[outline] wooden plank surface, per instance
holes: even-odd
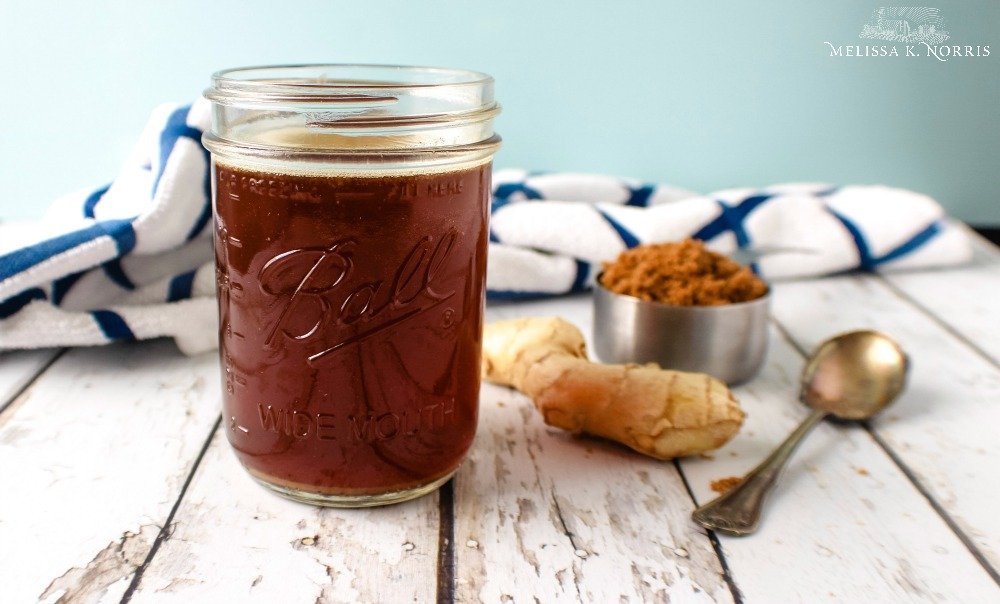
[[[722,551],[743,601],[807,601],[818,598],[845,601],[969,601],[986,595],[1000,597],[997,586],[963,544],[887,454],[862,427],[823,424],[807,442],[774,499],[768,522],[757,535],[743,539],[721,538]],[[483,462],[474,454],[472,468],[485,477],[463,488],[464,470],[459,476],[456,499],[467,489],[473,502],[477,492],[489,491],[488,481],[496,470],[488,461],[520,454],[532,463],[515,459],[496,505],[481,504],[471,515],[502,518],[490,538],[501,543],[517,539],[518,500],[509,493],[529,493],[542,487],[531,483],[531,476],[546,475],[532,467],[541,458],[560,470],[540,484],[555,492],[581,484],[591,491],[574,492],[576,503],[592,516],[617,512],[618,506],[601,499],[592,491],[637,492],[628,482],[628,468],[657,463],[594,441],[575,442],[553,429],[532,427],[539,420],[526,401],[504,389],[489,388],[483,402],[484,421],[479,438],[495,440]],[[749,415],[746,426],[728,447],[707,457],[682,460],[681,467],[699,503],[715,497],[710,481],[744,474],[772,450],[805,415],[805,409],[796,402],[798,377],[803,361],[800,353],[775,330],[768,364],[762,376],[736,390]],[[491,556],[462,550],[463,533],[457,531],[460,595],[494,599],[506,593],[490,589],[489,572],[501,567],[500,577],[518,572],[522,582],[550,598],[572,593],[573,586],[534,577],[524,555],[501,548]],[[577,323],[590,336],[590,305],[587,297],[497,307],[491,314],[492,319],[529,315],[561,315]],[[569,562],[547,552],[555,534],[543,515],[521,531],[533,537],[536,551],[544,545],[548,570]],[[604,573],[584,574],[584,583],[605,585],[604,598],[626,591],[621,573],[606,569]],[[689,503],[668,490],[667,506],[684,507],[679,531],[688,524]],[[633,458],[616,473],[599,471],[603,464],[613,463],[617,455]],[[587,464],[573,466],[571,447],[589,449]],[[636,538],[617,534],[603,528],[607,540],[632,545]],[[508,436],[499,439],[497,429],[489,429],[490,414],[500,418]],[[552,448],[559,443],[566,451],[542,455],[533,439]],[[791,306],[807,320],[813,307],[800,300]],[[661,475],[655,483],[662,496],[667,480]],[[475,556],[487,558],[488,564],[476,565]],[[465,592],[461,580],[466,576],[472,577]],[[505,407],[491,408],[490,401],[504,402]],[[463,561],[472,565],[472,572],[462,571]]]
[[[172,343],[162,341],[73,350],[60,357],[0,418],[0,466],[6,486],[0,501],[0,581],[5,602],[119,600],[135,568],[143,562],[178,496],[185,479],[218,414],[218,369],[213,353],[190,360],[177,352]]]
[[[956,536],[899,469],[862,427],[821,423],[792,459],[769,501],[762,526],[754,535],[738,538],[720,536],[721,548],[745,602],[869,602],[938,601],[969,602],[1000,598],[1000,590]],[[713,480],[742,476],[774,449],[808,413],[804,406],[796,402],[802,356],[774,329],[768,363],[759,377],[735,390],[749,416],[741,432],[727,446],[705,458],[690,458],[679,462],[700,504],[718,496],[710,487]]]
[[[472,453],[455,478],[455,519],[456,601],[528,601],[637,601],[726,602],[734,600],[708,536],[688,519],[694,506],[674,464],[645,458],[614,444],[574,437],[544,424],[529,399],[510,389],[484,383],[480,426]],[[592,312],[587,295],[526,303],[491,305],[488,320],[525,316],[562,316],[576,323],[589,339]]]
[[[900,294],[923,309],[932,319],[941,323],[974,346],[995,364],[1000,363],[1000,250],[992,244],[980,238],[974,238],[974,256],[971,263],[964,266],[941,270],[886,273],[883,279]]]
[[[674,464],[645,458],[612,444],[573,437],[557,429],[546,427],[528,399],[506,388],[486,384],[482,399],[480,429],[472,455],[455,479],[455,525],[457,601],[599,602],[636,601],[728,602],[733,599],[709,539],[688,518],[694,507]]]
[[[775,289],[776,333],[765,374],[736,390],[750,416],[735,441],[709,457],[666,463],[648,460],[612,444],[572,437],[544,425],[527,399],[505,388],[484,386],[481,426],[471,457],[448,490],[404,505],[370,510],[323,510],[282,500],[253,483],[230,452],[222,432],[213,433],[218,411],[218,370],[214,354],[185,359],[168,342],[69,351],[50,365],[54,350],[0,356],[0,404],[17,397],[0,415],[0,469],[13,488],[0,497],[0,601],[50,601],[194,601],[225,596],[254,601],[428,601],[438,597],[460,601],[927,601],[999,601],[1000,520],[993,512],[999,488],[1000,369],[996,367],[1000,306],[1000,256],[983,247],[975,264],[953,271],[839,278],[778,284]],[[877,327],[896,337],[911,354],[914,367],[909,387],[897,405],[866,427],[824,422],[798,452],[771,502],[764,527],[753,537],[712,541],[687,518],[695,502],[712,499],[711,481],[744,473],[770,451],[805,414],[795,399],[802,354],[830,334],[862,327]],[[589,296],[528,303],[490,305],[489,317],[562,315],[590,333]]]
[[[2,412],[13,399],[45,369],[60,352],[55,349],[41,349],[37,350],[11,351],[0,352],[0,412]]]
[[[820,341],[839,332],[861,328],[877,328],[896,338],[911,357],[912,367],[906,391],[897,404],[870,422],[875,434],[967,537],[986,560],[995,574],[1000,565],[1000,515],[996,514],[996,499],[1000,489],[1000,473],[994,470],[1000,462],[1000,439],[996,438],[1000,420],[1000,370],[977,351],[952,335],[950,331],[897,295],[876,277],[863,276],[785,283],[776,287],[773,314],[802,350],[812,350]],[[1000,281],[992,281],[989,289],[981,290],[980,295],[1000,298]],[[981,320],[1000,322],[1000,306],[994,306]],[[949,290],[948,281],[938,285]]]
[[[436,494],[395,506],[350,510],[312,507],[281,498],[253,482],[239,464],[221,430],[215,436],[175,516],[172,531],[142,574],[132,598],[132,602],[197,602],[218,599],[243,602],[425,602],[433,601],[436,589],[438,543],[438,498]]]

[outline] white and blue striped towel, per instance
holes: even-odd
[[[726,254],[738,249],[769,250],[753,267],[768,280],[817,276],[852,270],[891,270],[953,265],[968,261],[973,253],[965,230],[948,219],[940,205],[928,196],[902,189],[879,186],[835,186],[802,182],[759,188],[726,189],[705,196],[668,186],[644,184],[612,177],[571,173],[533,174],[520,170],[502,170],[495,174],[488,281],[491,297],[515,299],[584,290],[591,286],[602,262],[612,259],[624,249],[643,243],[670,241],[691,237],[706,241],[709,247]]]
[[[495,174],[488,281],[490,298],[505,299],[553,295],[588,289],[601,262],[638,243],[675,240],[690,236],[706,240],[712,248],[726,253],[737,248],[792,249],[760,258],[755,268],[768,279],[815,276],[859,268],[864,270],[942,266],[965,262],[972,254],[965,232],[948,221],[938,203],[922,194],[879,186],[780,185],[761,189],[734,189],[703,195],[668,186],[647,185],[614,177],[571,173],[533,174],[518,170],[501,170]],[[211,211],[208,156],[199,139],[209,120],[208,104],[202,100],[191,106],[164,106],[156,110],[121,172],[110,186],[56,200],[44,220],[33,223],[0,223],[0,349],[104,344],[108,342],[169,336],[188,354],[216,346],[216,316],[211,241]]]
[[[192,106],[162,106],[156,110],[114,183],[96,190],[70,195],[56,201],[42,221],[34,223],[0,223],[0,348],[94,345],[113,341],[173,336],[183,351],[194,353],[217,345],[211,239],[211,210],[207,155],[199,139],[209,120],[208,105],[201,101]]]

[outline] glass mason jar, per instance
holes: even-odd
[[[399,502],[431,492],[450,478],[466,455],[476,431],[492,158],[500,143],[491,123],[499,110],[494,98],[492,77],[463,70],[373,65],[309,65],[234,69],[216,73],[206,96],[213,104],[212,128],[203,138],[211,153],[223,392],[223,424],[241,463],[257,481],[282,495],[320,505],[356,507]]]

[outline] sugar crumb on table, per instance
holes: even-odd
[[[731,476],[710,481],[710,487],[714,492],[722,494],[726,493],[742,481],[742,477]]]

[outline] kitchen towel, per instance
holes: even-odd
[[[584,290],[591,285],[602,264],[626,249],[642,243],[672,241],[689,237],[704,240],[710,248],[723,253],[752,249],[763,253],[753,268],[767,280],[813,277],[856,269],[869,270],[913,269],[958,264],[971,259],[971,246],[965,230],[947,217],[939,204],[928,196],[903,189],[880,186],[835,186],[819,183],[793,183],[760,188],[725,189],[704,196],[670,186],[644,184],[613,177],[571,173],[531,174],[521,170],[501,170],[494,175],[488,285],[493,298],[522,298]]]
[[[722,253],[751,248],[768,252],[754,266],[767,279],[814,277],[853,269],[884,270],[952,265],[969,260],[972,249],[964,230],[949,220],[938,203],[923,194],[882,186],[778,185],[760,189],[728,189],[705,195],[666,185],[651,185],[611,176],[570,173],[535,174],[520,170],[499,170],[494,176],[487,287],[491,299],[514,299],[563,294],[588,289],[603,262],[634,245],[696,237]],[[199,139],[209,121],[209,106],[203,99],[189,106],[165,105],[155,111],[118,176],[110,185],[57,199],[42,220],[31,223],[0,223],[0,349],[90,345],[126,340],[172,336],[183,351],[194,354],[216,346],[215,271],[213,266],[209,158]]]

